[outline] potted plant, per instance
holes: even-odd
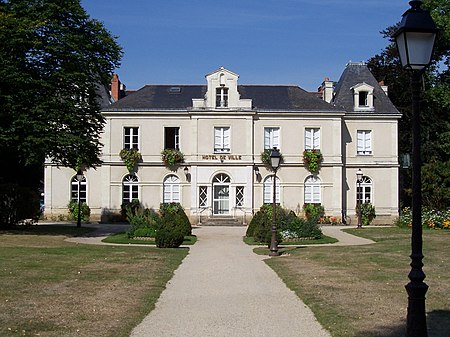
[[[167,167],[172,167],[180,163],[184,162],[184,154],[180,151],[176,149],[166,149],[161,152],[161,156],[162,160]]]
[[[320,150],[318,149],[308,149],[303,152],[303,162],[307,170],[314,174],[318,173],[321,167],[321,165],[323,161],[323,157]]]
[[[125,164],[129,172],[134,172],[136,169],[138,162],[142,161],[142,156],[137,149],[131,148],[125,148],[121,150],[119,154],[121,158]]]

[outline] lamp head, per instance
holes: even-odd
[[[276,170],[280,165],[281,159],[281,155],[279,150],[275,147],[271,150],[271,152],[270,157],[272,170],[273,169]]]
[[[408,70],[414,70],[421,71],[430,65],[436,37],[438,30],[429,12],[421,8],[422,1],[410,1],[411,8],[404,12],[403,17],[398,29],[392,36],[395,40],[399,53],[400,59],[404,68]]]

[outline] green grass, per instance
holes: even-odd
[[[321,244],[334,243],[338,241],[337,239],[327,236],[324,235],[321,239],[307,240],[301,240],[290,242],[283,242],[278,245],[280,246],[295,246],[304,245]],[[245,235],[243,239],[246,244],[251,245],[256,245],[260,246],[262,245],[266,245],[265,243],[257,242],[255,241],[253,237],[247,237]]]
[[[150,238],[147,240],[132,239],[128,238],[127,234],[125,233],[115,233],[117,234],[113,234],[102,240],[102,242],[110,243],[125,244],[138,244],[155,245],[155,241],[154,238]],[[197,237],[195,236],[186,236],[184,240],[182,245],[193,245],[197,241]]]
[[[66,242],[65,238],[85,233],[88,229],[62,226],[33,226],[16,230],[0,231],[0,315],[0,336],[45,336],[49,337],[72,336],[121,337],[129,336],[130,332],[152,309],[168,281],[172,278],[174,272],[188,252],[187,248],[173,249],[160,249],[153,247],[84,245]]]
[[[394,228],[365,228],[361,230],[351,229],[345,230],[353,234],[374,240],[376,244],[348,247],[331,246],[327,247],[309,247],[289,250],[289,255],[282,258],[267,259],[266,263],[273,268],[289,287],[311,308],[322,325],[331,332],[333,337],[403,337],[404,333],[407,301],[407,296],[404,286],[408,282],[411,230]],[[429,337],[441,337],[450,335],[450,247],[450,231],[436,230],[425,230],[423,234],[424,242],[424,270],[427,276],[425,281],[429,286],[426,303],[428,317]]]

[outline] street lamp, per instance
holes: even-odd
[[[403,68],[410,71],[412,94],[412,212],[411,265],[411,270],[408,276],[410,281],[405,287],[408,294],[408,303],[406,337],[428,337],[427,329],[425,303],[425,297],[428,287],[423,281],[426,276],[422,269],[423,265],[421,207],[422,209],[421,178],[420,137],[420,94],[422,76],[425,70],[430,64],[435,41],[438,30],[428,11],[421,9],[422,1],[410,1],[411,8],[404,13],[398,30],[393,34],[399,53]]]
[[[358,169],[357,173],[356,171],[357,181],[357,192],[356,190],[357,206],[358,211],[357,218],[357,228],[362,228],[362,202],[363,194],[361,189],[361,185],[363,174],[362,170],[360,169]],[[359,198],[358,196],[358,192],[359,193],[361,194]]]
[[[276,173],[280,165],[281,159],[281,155],[278,149],[275,147],[271,150],[270,159],[272,168],[274,172],[273,181],[273,200],[272,221],[271,236],[271,240],[269,256],[279,256],[278,248],[278,244],[276,238],[277,225],[276,224]]]
[[[81,199],[80,195],[81,189],[81,182],[84,177],[84,176],[81,170],[78,170],[76,175],[78,183],[78,206],[77,223],[77,227],[80,228],[81,226]]]

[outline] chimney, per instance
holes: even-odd
[[[110,91],[111,95],[115,102],[117,101],[121,98],[120,95],[120,90],[121,84],[117,74],[114,74],[112,79],[111,82],[111,89]]]
[[[386,86],[383,80],[379,82],[380,87],[383,89],[384,93],[388,96],[388,86]]]
[[[322,92],[322,99],[329,103],[331,103],[331,102],[333,98],[333,90],[334,92],[333,83],[334,85],[333,81],[330,81],[328,77],[325,77],[324,81],[322,84],[320,92]]]

